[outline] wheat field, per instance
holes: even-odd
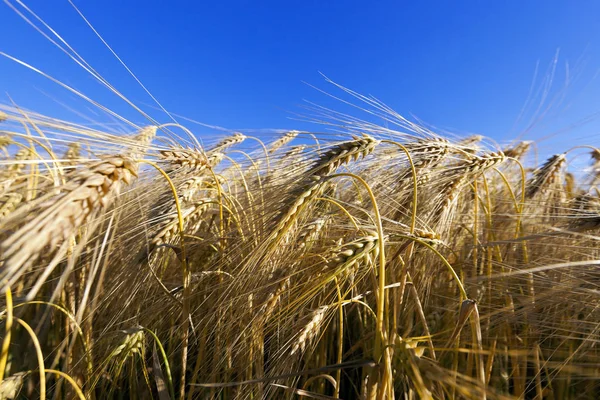
[[[518,140],[502,145],[482,136],[455,137],[403,118],[383,103],[326,80],[379,123],[315,105],[308,120],[320,125],[312,132],[295,130],[257,135],[245,132],[201,136],[176,122],[160,123],[141,111],[75,54],[71,58],[145,117],[145,123],[132,123],[60,82],[56,82],[120,122],[119,129],[62,120],[11,104],[0,106],[0,399],[372,399],[595,399],[600,397],[600,246],[600,150],[590,145],[565,148],[548,157],[540,157],[535,142]],[[570,161],[587,158],[585,169],[575,168]],[[1,53],[44,76],[40,70]]]
[[[597,398],[600,374],[598,281],[600,212],[597,186],[600,151],[592,147],[574,148],[532,166],[535,153],[532,142],[517,142],[501,150],[479,136],[452,141],[398,117],[402,129],[394,130],[333,113],[340,133],[292,131],[263,140],[240,133],[205,140],[201,147],[184,127],[167,124],[142,127],[124,136],[62,121],[14,107],[2,108],[1,214],[2,348],[0,364],[1,398],[207,398],[230,399],[285,398],[451,399],[542,398],[566,399]],[[567,161],[573,153],[592,155],[587,173],[570,174]],[[380,102],[369,104],[384,115],[393,116]]]

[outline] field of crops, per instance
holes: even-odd
[[[291,132],[257,138],[240,132],[221,137],[203,137],[203,147],[185,127],[172,124],[131,127],[129,136],[54,119],[15,107],[3,107],[0,116],[0,244],[1,316],[0,398],[260,399],[265,398],[467,399],[502,398],[594,399],[599,395],[600,259],[597,231],[600,226],[599,174],[600,150],[579,146],[538,162],[534,143],[518,141],[504,147],[478,136],[450,140],[398,116],[379,102],[360,97],[377,116],[395,123],[393,130],[330,111],[326,113],[338,132]],[[587,172],[569,173],[569,159],[591,155]]]

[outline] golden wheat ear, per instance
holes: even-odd
[[[516,159],[522,158],[529,150],[533,141],[522,141],[513,146],[503,149],[504,154],[508,157]]]
[[[533,172],[533,176],[527,185],[526,196],[527,198],[531,198],[540,193],[544,193],[546,189],[555,184],[561,179],[562,168],[566,162],[566,153],[558,154],[551,157],[539,168]]]
[[[353,160],[357,161],[360,156],[364,157],[372,152],[380,142],[372,137],[365,134],[363,138],[356,138],[355,140],[342,143],[338,145],[334,146],[323,153],[318,160],[315,161],[313,165],[309,170],[309,174],[314,175],[320,175],[320,176],[329,174],[336,170],[338,167]]]
[[[304,350],[306,346],[319,332],[327,311],[329,310],[329,306],[322,306],[317,309],[313,311],[308,321],[305,326],[301,329],[297,339],[292,346],[290,354],[293,355],[298,352]]]
[[[272,143],[271,144],[269,148],[269,153],[273,154],[274,153],[279,149],[284,146],[286,145],[297,137],[300,132],[298,131],[290,131]]]
[[[121,191],[122,186],[130,184],[137,175],[137,164],[127,157],[111,156],[89,164],[80,170],[64,185],[56,190],[57,194],[41,201],[28,210],[28,216],[23,224],[16,217],[5,224],[17,224],[21,226],[0,245],[4,260],[3,268],[0,277],[11,285],[23,276],[32,264],[43,257],[53,259],[39,276],[36,283],[27,295],[28,300],[32,300],[65,253],[70,241],[78,231],[103,211],[107,211]]]
[[[213,147],[210,150],[210,152],[222,152],[228,148],[238,144],[242,143],[247,137],[241,133],[237,132],[230,136],[226,137],[219,142]]]

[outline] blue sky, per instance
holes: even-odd
[[[326,84],[319,71],[339,83],[364,94],[372,94],[405,116],[414,115],[429,124],[463,134],[480,133],[504,142],[524,131],[542,99],[539,90],[559,49],[555,78],[547,100],[562,98],[525,138],[541,138],[576,123],[600,110],[600,1],[368,1],[163,1],[78,1],[74,2],[147,87],[169,111],[209,124],[238,129],[282,128],[287,129],[324,129],[290,119],[292,112],[301,112],[304,99],[345,111],[344,107],[302,82],[307,82],[338,95],[334,88]],[[143,122],[130,108],[99,85],[6,6],[0,2],[0,50],[41,69],[137,122]],[[136,103],[150,105],[151,101],[90,30],[66,0],[30,0],[25,3],[57,31],[110,82]],[[49,114],[77,120],[59,101],[93,118],[103,118],[79,99],[25,68],[3,57],[0,61],[0,101],[8,102],[7,94],[20,105]],[[549,148],[567,143],[598,143],[600,125],[596,119],[584,126],[570,127],[557,138],[539,143]],[[534,95],[523,119],[517,121],[534,81]],[[152,109],[152,116],[166,121],[166,116]],[[201,134],[204,128],[191,126]]]

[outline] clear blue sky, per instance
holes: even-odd
[[[527,125],[528,117],[512,130],[530,90],[537,62],[539,66],[537,88],[541,85],[557,50],[561,49],[550,99],[565,86],[567,62],[571,81],[565,97],[528,137],[539,138],[600,111],[600,22],[600,1],[325,1],[127,1],[122,0],[76,1],[77,6],[149,89],[170,111],[210,124],[233,128],[317,128],[288,119],[306,99],[335,108],[343,108],[302,82],[306,81],[329,91],[335,90],[324,82],[318,71],[361,93],[372,94],[405,116],[412,114],[433,125],[463,133],[481,133],[505,142]],[[4,4],[0,2],[0,49],[45,71],[138,122],[144,121],[89,77]],[[144,104],[151,101],[96,38],[66,0],[25,1],[93,65],[98,71],[131,99]],[[0,101],[7,102],[6,92],[20,105],[67,118],[78,119],[42,92],[94,118],[94,112],[64,90],[7,59],[0,59]],[[569,129],[560,141],[598,143],[600,125],[596,119],[587,125]],[[530,119],[539,102],[535,97],[527,115]],[[166,117],[155,111],[153,116],[166,121]]]

